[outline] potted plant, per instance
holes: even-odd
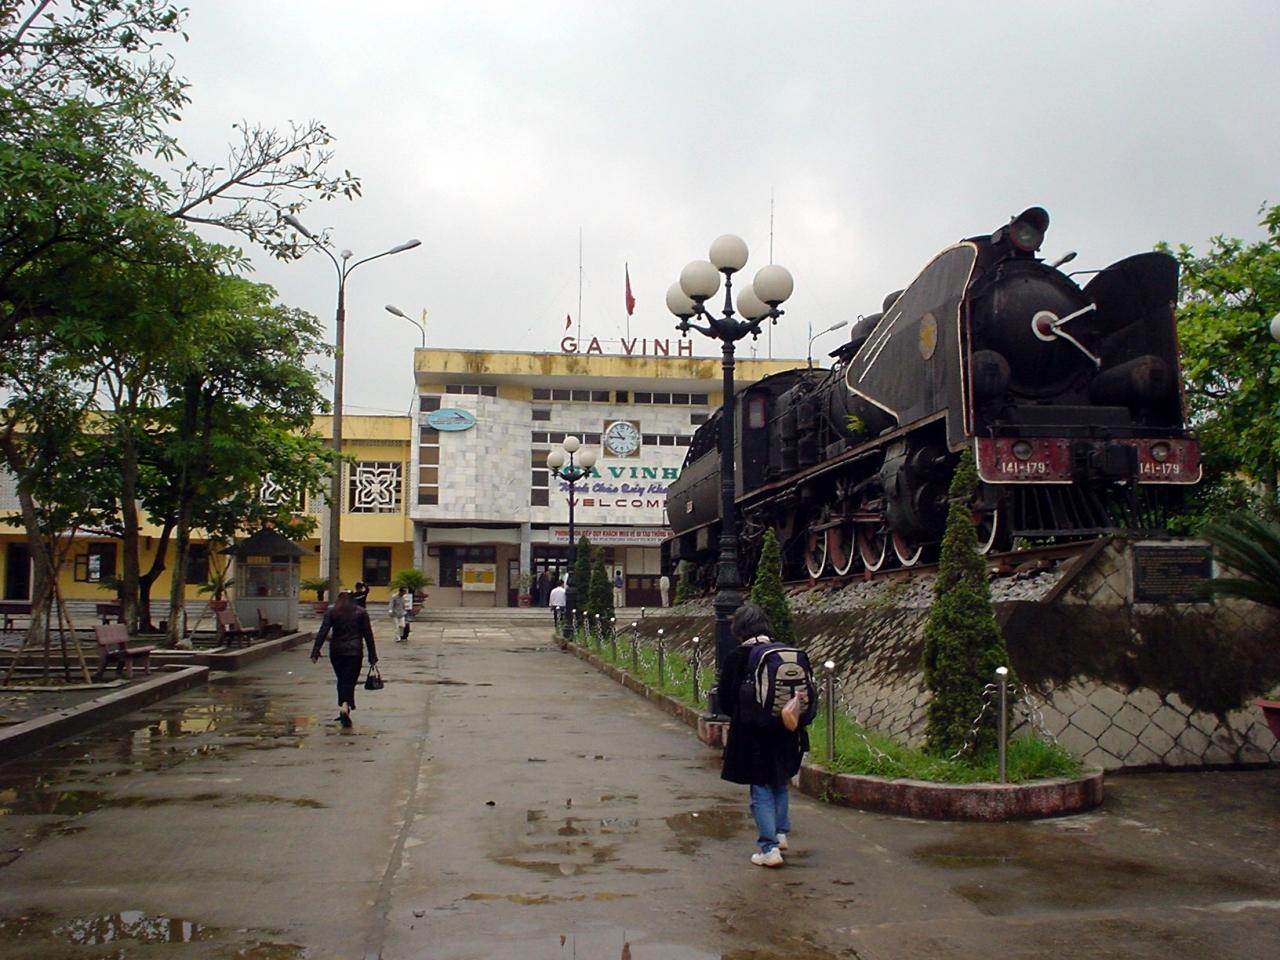
[[[299,585],[301,589],[314,592],[317,600],[313,603],[313,609],[315,613],[322,615],[327,611],[328,607],[325,597],[329,586],[328,578],[316,577],[302,580]]]
[[[389,587],[393,592],[403,587],[413,596],[415,606],[425,602],[427,595],[424,588],[435,584],[433,579],[416,568],[407,568],[398,572],[389,583]]]
[[[212,595],[209,605],[212,610],[225,610],[228,605],[226,594],[230,587],[234,585],[234,580],[228,576],[227,568],[220,569],[215,568],[210,571],[208,580],[198,588],[198,592]]]
[[[533,577],[531,573],[523,572],[518,575],[517,581],[518,591],[518,605],[521,607],[529,607],[532,603],[532,597],[530,591],[533,581]]]

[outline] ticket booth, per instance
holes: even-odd
[[[263,528],[239,544],[224,552],[235,558],[234,608],[241,624],[246,627],[258,624],[259,610],[269,622],[280,624],[286,633],[296,632],[300,573],[300,559],[306,551],[274,530]]]

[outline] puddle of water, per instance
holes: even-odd
[[[746,812],[739,807],[725,805],[702,810],[682,813],[666,818],[667,825],[678,835],[688,838],[727,840],[736,837],[741,833],[747,818]]]
[[[59,919],[47,911],[29,910],[21,914],[0,919],[0,953],[9,953],[5,946],[40,951],[22,954],[52,960],[56,943],[77,948],[120,944],[120,950],[110,955],[92,954],[122,959],[135,955],[129,944],[183,944],[224,939],[227,932],[189,919],[147,914],[141,911],[122,911],[117,913]],[[262,940],[236,941],[226,955],[237,960],[306,960],[310,953],[303,945]],[[87,955],[76,948],[75,957]],[[237,931],[237,937],[249,931]]]

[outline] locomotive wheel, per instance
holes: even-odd
[[[863,524],[860,529],[858,535],[858,545],[861,558],[866,569],[873,572],[878,571],[884,564],[886,558],[889,536],[883,528],[874,528],[869,525]]]
[[[923,546],[912,544],[895,531],[891,536],[894,552],[900,565],[905,568],[912,567],[919,563],[923,554]]]
[[[827,530],[827,550],[833,571],[840,576],[846,575],[854,568],[858,555],[856,528],[853,523],[842,523]]]
[[[807,572],[812,580],[820,577],[825,567],[828,553],[827,544],[827,530],[820,531],[809,531],[806,536],[805,554],[804,558]]]
[[[1002,509],[998,506],[991,509],[978,511],[974,515],[975,528],[979,553],[983,555],[1003,549],[1007,544],[1007,520]]]

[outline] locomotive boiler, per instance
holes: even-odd
[[[906,288],[887,297],[880,312],[860,319],[829,370],[797,369],[739,388],[734,406],[736,491],[744,575],[751,576],[765,530],[774,529],[782,546],[786,576],[815,578],[917,563],[929,557],[943,536],[950,480],[962,451],[974,453],[981,483],[973,508],[983,552],[1008,546],[1012,539],[1081,539],[1119,530],[1154,532],[1200,473],[1198,442],[1186,430],[1174,316],[1178,263],[1163,253],[1142,253],[1093,272],[1083,287],[1059,267],[1038,257],[1050,219],[1043,208],[1031,207],[994,232],[965,239],[939,253]],[[673,533],[672,558],[693,563],[704,584],[710,585],[719,535],[719,412],[696,431],[679,478],[669,488],[667,507]]]

